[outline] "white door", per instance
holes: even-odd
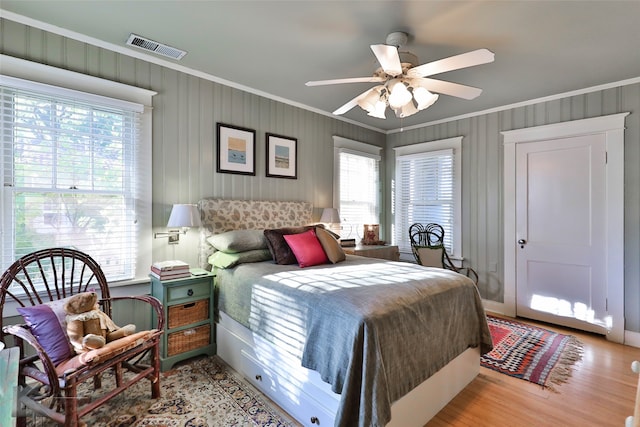
[[[516,313],[520,316],[600,333],[606,333],[606,183],[606,143],[604,134],[590,135],[516,144],[516,239],[513,243],[516,247]]]

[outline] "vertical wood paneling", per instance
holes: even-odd
[[[338,135],[382,146],[385,140],[385,135],[327,117],[149,63],[6,20],[0,20],[1,51],[6,54],[157,91],[153,103],[153,186],[152,190],[154,231],[164,230],[173,203],[197,202],[200,198],[209,196],[234,198],[305,200],[331,207],[333,196],[333,162],[332,135]],[[216,173],[216,157],[215,124],[221,122],[254,129],[256,133],[256,177]],[[266,131],[298,138],[298,180],[266,178]],[[165,239],[153,240],[153,258],[159,260],[179,256],[186,261],[195,264],[197,260],[197,233],[192,231],[182,238],[180,245],[168,246]]]
[[[627,330],[640,332],[640,231],[640,84],[590,93],[387,135],[382,134],[215,83],[19,24],[0,19],[0,48],[3,53],[158,91],[153,106],[153,222],[155,231],[164,230],[172,203],[194,202],[203,197],[304,200],[313,202],[318,216],[320,207],[331,206],[333,195],[333,159],[332,136],[336,135],[385,147],[382,174],[386,181],[383,193],[385,229],[389,230],[393,221],[391,191],[396,166],[392,147],[463,135],[463,241],[464,255],[482,276],[480,286],[483,297],[500,302],[503,296],[502,217],[502,183],[503,153],[501,131],[629,111],[625,136],[625,289]],[[220,173],[215,172],[216,156],[215,125],[218,121],[256,130],[256,177]],[[298,138],[298,180],[266,178],[265,132]],[[197,231],[190,231],[177,246],[169,246],[163,238],[153,241],[153,258],[158,260],[179,257],[193,264],[197,261]],[[496,263],[498,272],[488,271]]]
[[[394,147],[462,135],[463,139],[463,255],[478,272],[480,276],[479,288],[483,297],[498,302],[502,302],[504,293],[502,228],[503,194],[503,160],[502,131],[542,125],[628,111],[633,113],[627,117],[625,137],[625,304],[626,330],[640,332],[640,235],[640,83],[516,108],[510,110],[458,120],[454,123],[442,124],[392,134],[387,137],[388,152]],[[391,161],[386,165],[389,169],[387,176],[390,184],[394,171],[395,163]],[[497,272],[490,271],[497,263]],[[387,195],[391,194],[388,186]]]

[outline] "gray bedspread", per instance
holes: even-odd
[[[304,367],[317,371],[341,398],[335,426],[383,426],[390,421],[391,405],[468,348],[480,346],[483,354],[493,347],[480,296],[472,281],[462,275],[446,270],[428,268],[412,264],[349,256],[346,262],[301,269],[297,265],[283,266],[268,262],[241,265],[231,270],[220,270],[216,279],[219,296],[219,309],[271,342],[285,349],[300,360]]]

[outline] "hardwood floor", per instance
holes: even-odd
[[[633,415],[638,376],[631,371],[631,363],[635,360],[640,360],[640,349],[609,342],[602,336],[522,319],[516,319],[555,331],[576,336],[584,345],[583,359],[575,364],[568,382],[555,387],[556,393],[523,380],[513,378],[482,367],[479,376],[457,396],[425,426],[431,427],[451,426],[496,427],[516,427],[573,426],[624,427],[626,417]]]

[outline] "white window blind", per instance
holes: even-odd
[[[379,194],[380,190],[379,173],[379,156],[372,155],[341,148],[338,153],[339,171],[339,212],[342,222],[341,227],[343,229],[342,238],[362,238],[362,224],[379,224]]]
[[[450,254],[454,253],[456,199],[455,172],[455,151],[450,149],[400,156],[396,157],[396,196],[395,200],[396,208],[394,235],[395,242],[401,251],[410,252],[411,250],[408,232],[410,226],[415,223],[438,223],[445,229],[445,247]]]
[[[137,196],[140,192],[141,182],[136,160],[139,155],[140,112],[129,107],[134,103],[122,102],[101,103],[76,98],[73,91],[68,91],[69,96],[64,96],[65,90],[57,87],[55,94],[2,85],[0,89],[0,123],[2,156],[1,163],[3,180],[2,199],[3,228],[2,251],[2,270],[6,269],[14,260],[35,250],[50,247],[74,247],[87,253],[98,261],[110,281],[134,279],[136,275],[136,262],[138,255]]]

